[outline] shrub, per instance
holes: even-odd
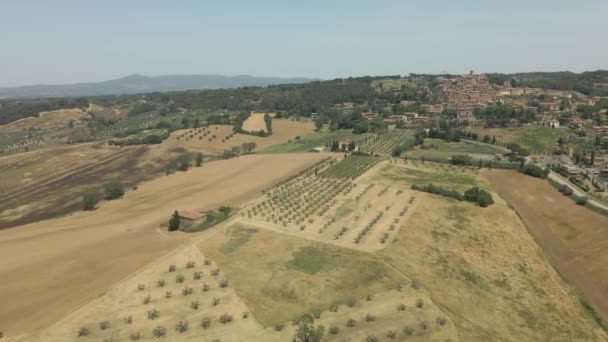
[[[354,307],[356,304],[356,300],[353,298],[349,298],[346,303],[347,306],[350,307]]]
[[[368,322],[372,322],[376,320],[376,316],[372,314],[368,313],[365,317],[365,321]]]
[[[158,338],[163,337],[166,335],[166,328],[165,328],[161,326],[158,326],[154,328],[152,332],[154,336]]]
[[[397,335],[396,331],[390,330],[386,333],[387,338],[391,339],[395,339]]]
[[[213,276],[218,276],[220,272],[219,269],[215,268],[217,269],[213,269],[210,274]]]
[[[423,309],[424,303],[422,299],[418,299],[416,302],[416,307],[421,309],[422,307]]]
[[[247,319],[249,316],[249,312],[243,312],[242,317],[243,319]]]
[[[365,341],[368,342],[379,342],[378,336],[377,338],[375,335],[369,335],[367,336]]]
[[[219,283],[219,287],[224,288],[228,287],[229,283],[227,279],[222,279]]]
[[[573,189],[568,186],[564,184],[562,184],[561,186],[560,184],[559,190],[563,195],[568,196],[572,195],[573,191]]]
[[[421,323],[420,321],[420,325],[421,329],[426,330],[428,329],[428,323],[426,321],[422,321]]]
[[[204,329],[208,329],[210,327],[211,323],[211,319],[209,318],[206,318],[202,319],[201,323],[201,327]]]
[[[406,305],[402,303],[398,305],[397,306],[397,311],[405,311],[406,309]]]
[[[137,286],[137,290],[139,291],[143,291],[145,289],[145,285],[144,284],[140,284]]]
[[[128,317],[124,318],[123,322],[125,323],[123,324],[130,324],[128,325],[132,324],[132,316],[126,316]]]
[[[331,325],[328,330],[328,333],[332,335],[335,335],[339,333],[339,328],[337,326],[333,325]]]
[[[526,164],[523,168],[522,172],[525,174],[538,178],[545,179],[549,173],[549,169],[543,169],[542,167],[532,164]]]
[[[464,194],[464,200],[475,203],[482,207],[486,207],[494,203],[491,194],[484,190],[477,187],[472,188],[467,190]]]
[[[166,291],[165,295],[165,299],[166,297],[167,299],[172,297],[172,291]]]
[[[403,334],[406,336],[411,336],[413,334],[414,330],[411,328],[407,326],[403,329]]]
[[[191,295],[193,293],[193,289],[190,287],[186,287],[182,289],[182,295],[185,296]]]
[[[183,283],[184,279],[184,276],[180,274],[176,276],[176,283]]]
[[[147,315],[148,319],[153,320],[159,317],[159,311],[155,309],[147,311]]]
[[[106,200],[110,200],[117,199],[123,196],[125,191],[124,189],[124,185],[122,183],[118,182],[109,182],[104,185],[104,189],[105,197]]]
[[[441,317],[437,317],[436,322],[439,326],[444,326],[447,322],[447,320],[443,317],[439,316]]]
[[[188,261],[190,262],[187,262],[186,267],[187,269],[194,268],[196,265],[196,263],[192,261]]]
[[[277,323],[276,325],[275,323],[274,330],[277,331],[282,331],[284,328],[284,324],[282,323]]]
[[[352,319],[352,318],[347,320],[346,326],[350,328],[355,327],[357,323],[356,320]]]
[[[83,195],[82,208],[82,209],[86,211],[95,209],[100,199],[100,195],[96,192],[88,192]]]
[[[339,307],[337,306],[339,305],[333,304],[330,307],[330,311],[333,312],[338,312]]]
[[[221,300],[221,299],[216,297],[212,299],[212,305],[215,306],[219,305],[219,304]]]
[[[135,341],[139,340],[143,337],[142,336],[139,332],[135,333],[130,334],[130,340]]]
[[[583,206],[587,204],[588,200],[587,197],[583,196],[576,198],[576,204]]]
[[[165,283],[165,280],[163,279],[161,279],[157,281],[157,286],[160,287],[164,287]]]
[[[233,316],[227,313],[225,313],[220,316],[219,321],[221,324],[225,324],[229,323],[233,321]]]
[[[144,298],[143,303],[144,304],[149,304],[151,301],[151,297],[152,296],[148,295]]]
[[[85,327],[81,327],[80,329],[79,327],[78,333],[78,337],[88,336],[89,334],[89,329]]]
[[[192,301],[190,305],[191,309],[196,310],[198,310],[199,306],[199,302],[197,301]]]
[[[106,330],[110,328],[111,326],[110,322],[106,320],[99,322],[99,326],[101,330]]]
[[[189,327],[189,323],[186,321],[179,321],[176,325],[176,331],[180,333],[183,333],[187,331]]]
[[[209,285],[207,284],[203,284],[202,290],[204,291],[202,292],[206,292],[209,291]]]
[[[202,272],[198,271],[196,272],[194,272],[193,277],[194,280],[200,280],[202,276]]]

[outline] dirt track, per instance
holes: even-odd
[[[575,205],[571,199],[562,195],[547,182],[511,171],[495,170],[490,172],[486,171],[482,172],[491,182],[494,188],[520,215],[535,238],[563,277],[578,288],[583,294],[584,298],[595,308],[605,321],[608,321],[608,238],[608,218],[583,207]]]
[[[259,195],[262,190],[271,184],[323,158],[316,154],[302,154],[296,158],[292,155],[252,155],[225,161],[214,162],[188,172],[175,174],[142,184],[137,191],[131,191],[121,200],[104,203],[98,210],[40,222],[0,231],[0,302],[2,306],[0,313],[0,328],[8,336],[34,331],[50,324],[92,298],[102,293],[112,285],[182,243],[188,237],[184,235],[167,236],[157,233],[158,226],[167,219],[173,210],[183,208],[205,210],[224,204],[238,205]]]

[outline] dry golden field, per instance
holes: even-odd
[[[158,233],[159,224],[166,222],[173,210],[183,208],[205,210],[216,208],[221,205],[238,205],[258,196],[263,189],[285,177],[321,159],[320,155],[311,154],[295,157],[287,155],[252,155],[219,162],[214,162],[187,172],[174,174],[141,184],[138,190],[128,192],[123,199],[102,203],[99,209],[92,212],[84,212],[0,231],[0,300],[3,304],[0,317],[5,334],[12,335],[32,331],[43,327],[63,316],[110,287],[115,283],[179,245],[185,238],[180,234],[168,235]]]
[[[313,314],[326,329],[325,341],[364,341],[373,335],[381,341],[605,341],[608,337],[580,301],[576,290],[559,276],[518,215],[499,195],[503,192],[492,177],[507,177],[505,171],[489,171],[400,161],[349,157],[337,163],[322,154],[303,154],[252,155],[207,164],[200,168],[147,182],[120,200],[104,203],[99,209],[0,232],[0,277],[10,281],[0,283],[0,302],[7,303],[8,313],[0,312],[0,322],[10,322],[4,330],[10,341],[123,341],[139,333],[139,340],[156,340],[152,331],[162,326],[167,341],[290,341],[296,328],[290,321],[304,313]],[[160,228],[175,208],[206,210],[227,204],[240,207],[235,216],[214,228],[195,234],[169,233]],[[432,182],[461,191],[476,184],[493,192],[495,204],[487,208],[409,189],[411,185]],[[189,323],[186,331],[177,331],[179,321]],[[231,315],[231,322],[219,322],[223,314]],[[89,335],[78,337],[79,329],[86,328]],[[37,333],[15,336],[38,329]]]
[[[245,131],[252,132],[266,131],[266,125],[264,119],[264,117],[266,113],[252,113],[243,123],[243,128]]]
[[[538,243],[563,277],[580,291],[585,299],[595,308],[604,322],[608,322],[608,255],[605,247],[608,243],[608,218],[583,207],[575,205],[571,199],[561,194],[547,182],[513,172],[497,171],[484,174],[498,193],[508,201],[519,214]]]
[[[68,123],[71,120],[78,121],[86,118],[90,118],[90,115],[79,109],[62,109],[64,110],[59,110],[47,112],[41,112],[38,117],[29,117],[18,120],[5,125],[0,125],[0,132],[5,131],[19,131],[34,127],[48,130],[67,129]]]

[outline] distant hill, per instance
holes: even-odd
[[[267,86],[272,84],[305,83],[314,80],[305,78],[287,78],[255,77],[247,75],[232,76],[212,75],[173,75],[155,76],[131,75],[126,77],[107,81],[61,85],[36,85],[16,87],[0,87],[0,98],[29,98],[52,97],[72,97],[106,95],[118,95],[170,91],[181,90],[202,89],[235,88],[249,86]]]

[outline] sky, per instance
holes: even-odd
[[[512,72],[569,70],[577,72],[608,68],[608,0],[565,1],[561,0],[378,0],[374,1],[344,0],[277,0],[223,1],[90,0],[0,0],[0,86],[15,86],[33,84],[58,84],[108,80],[132,74],[156,75],[175,74],[216,74],[231,75],[248,74],[253,76],[332,78],[352,76],[421,73]]]

